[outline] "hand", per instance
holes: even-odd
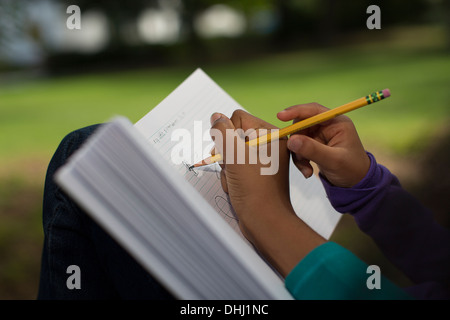
[[[305,177],[310,177],[313,173],[313,169],[309,161],[315,162],[318,166],[322,175],[332,184],[339,187],[352,187],[364,178],[368,171],[370,166],[370,161],[359,138],[355,127],[353,123],[348,117],[342,115],[296,133],[290,136],[287,146],[293,154],[295,164]],[[294,123],[326,111],[330,109],[315,103],[292,106],[278,113],[277,116],[281,121],[287,121],[294,120]]]
[[[266,206],[266,202],[260,199],[271,199],[271,204],[275,207],[290,207],[289,186],[289,151],[286,146],[287,139],[280,140],[274,144],[257,147],[249,147],[244,141],[256,138],[258,129],[277,129],[276,127],[241,110],[236,110],[230,119],[223,114],[215,113],[211,118],[212,125],[211,134],[216,146],[216,152],[220,153],[223,159],[221,175],[222,186],[225,192],[229,194],[233,206],[241,221],[247,221],[246,217],[259,214],[262,206]],[[265,165],[261,163],[262,148],[272,151],[268,157],[270,163]],[[262,175],[262,169],[268,169],[268,165],[274,168],[272,174]],[[246,133],[246,138],[238,134],[239,130]],[[249,159],[253,156],[254,161],[252,165]]]
[[[289,152],[286,146],[287,139],[282,139],[277,142],[278,148],[271,148],[271,156],[274,161],[278,160],[278,170],[271,175],[262,175],[261,170],[264,166],[261,162],[261,152],[264,146],[256,147],[250,147],[245,143],[245,139],[236,134],[236,130],[241,129],[245,131],[252,129],[271,129],[275,127],[243,111],[234,111],[231,120],[222,114],[216,113],[211,116],[212,127],[211,132],[217,151],[221,154],[223,159],[221,177],[223,190],[228,193],[233,207],[237,213],[241,230],[246,237],[271,264],[279,271],[281,275],[286,276],[298,262],[317,246],[326,241],[301,220],[295,213],[290,202],[289,189]],[[241,164],[237,163],[238,158],[235,151],[240,148],[245,148],[245,159]],[[250,153],[254,156],[256,151],[257,160],[255,164],[248,163]],[[227,154],[230,150],[234,150],[234,155]],[[257,136],[250,135],[252,140]]]

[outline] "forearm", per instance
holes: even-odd
[[[326,242],[324,239],[298,218],[292,208],[288,205],[282,206],[278,206],[268,204],[253,214],[244,216],[244,219],[240,221],[241,228],[246,236],[255,246],[258,250],[277,270],[284,277],[311,251],[318,246]]]
[[[392,185],[380,203],[377,212],[373,214],[377,222],[371,221],[366,216],[367,221],[362,222],[361,219],[356,218],[361,212],[355,214],[356,221],[364,231],[373,238],[384,254],[414,282],[419,283],[433,281],[450,286],[450,232],[435,222],[431,212],[423,207],[421,203],[398,185]]]

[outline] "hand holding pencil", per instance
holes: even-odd
[[[317,164],[322,175],[332,184],[339,187],[351,187],[364,178],[370,167],[370,161],[360,140],[352,121],[347,116],[339,116],[310,127],[278,141],[279,148],[274,148],[279,157],[279,170],[273,175],[260,175],[261,162],[254,164],[237,164],[233,162],[227,163],[228,151],[223,152],[224,160],[221,164],[221,181],[223,190],[227,193],[239,220],[239,225],[246,238],[258,248],[275,268],[285,275],[313,248],[325,241],[299,218],[292,207],[290,200],[289,179],[289,154],[292,154],[294,162],[306,177],[312,174],[310,160]],[[224,151],[224,146],[233,145],[226,135],[227,130],[262,128],[270,129],[275,127],[241,110],[237,110],[230,119],[222,114],[213,114],[212,119],[212,128],[221,132],[226,139],[219,142],[215,140],[216,150]],[[289,107],[277,115],[280,120],[298,123],[303,120],[325,112],[330,109],[314,103]],[[251,148],[249,145],[241,141],[248,152]],[[258,154],[262,147],[257,147]]]
[[[268,143],[273,140],[282,138],[308,128],[324,122],[338,116],[365,106],[384,99],[390,96],[390,92],[389,89],[384,89],[343,105],[334,109],[322,109],[320,113],[315,114],[296,122],[289,126],[279,130],[252,140],[248,141],[249,146],[255,146]],[[191,166],[190,168],[199,167],[220,161],[223,157],[219,154],[215,154]],[[283,120],[283,112],[287,112],[287,109],[278,114],[281,120],[285,121],[294,119],[289,119]]]

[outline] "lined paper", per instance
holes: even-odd
[[[191,184],[216,211],[242,238],[246,240],[239,229],[237,217],[230,203],[228,196],[222,189],[220,181],[220,165],[215,165],[193,171],[188,171],[185,163],[174,164],[171,156],[173,148],[180,147],[183,143],[188,144],[185,148],[191,148],[191,157],[185,161],[192,164],[208,156],[213,144],[212,140],[206,141],[209,136],[209,119],[212,113],[219,112],[230,117],[236,109],[244,109],[237,102],[200,69],[198,69],[192,74],[158,105],[135,124],[136,128],[142,133],[146,140],[158,149],[165,160]],[[290,178],[291,202],[298,216],[302,219],[324,238],[329,239],[341,215],[333,209],[327,198],[321,182],[314,176],[306,180],[291,161]],[[191,139],[174,141],[174,133],[181,133],[183,129]]]
[[[200,69],[198,69],[157,106],[134,125],[144,135],[145,139],[156,147],[161,153],[162,157],[178,171],[205,199],[240,236],[247,241],[240,231],[235,213],[230,203],[228,196],[222,189],[220,181],[220,166],[217,164],[198,170],[189,171],[184,163],[176,165],[171,160],[172,149],[182,141],[171,141],[172,133],[179,129],[186,129],[191,138],[186,147],[191,149],[191,157],[184,162],[190,164],[201,160],[208,155],[214,145],[209,135],[210,123],[209,119],[212,113],[218,111],[230,117],[235,109],[243,108],[226,93]],[[201,143],[203,147],[201,151],[193,148],[195,143],[201,142],[209,137],[209,142]]]

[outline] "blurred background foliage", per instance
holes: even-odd
[[[450,0],[359,0],[250,0],[246,1],[178,0],[0,0],[0,299],[34,299],[37,292],[43,234],[41,225],[43,184],[47,165],[59,142],[65,134],[80,127],[105,121],[118,113],[136,121],[154,107],[196,68],[200,67],[244,107],[254,114],[282,127],[275,116],[276,112],[291,105],[315,101],[332,108],[376,90],[390,87],[393,96],[381,103],[350,114],[367,149],[400,178],[404,186],[431,208],[440,223],[449,227],[449,164],[450,40]],[[379,265],[388,278],[401,285],[410,285],[409,281],[383,257],[371,240],[359,231],[351,217],[344,216],[332,237],[371,264]],[[374,4],[381,8],[381,30],[369,30],[366,25],[368,6]],[[78,5],[81,9],[81,30],[71,30],[66,27],[68,5]]]

